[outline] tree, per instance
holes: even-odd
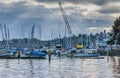
[[[108,46],[109,45],[113,45],[114,44],[114,40],[112,39],[111,39],[107,41]]]
[[[118,18],[114,21],[114,25],[112,26],[113,28],[113,34],[114,32],[113,39],[116,40],[117,40],[117,44],[120,44],[120,17]]]

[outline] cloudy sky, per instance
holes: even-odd
[[[41,38],[46,40],[49,39],[59,37],[59,33],[62,36],[64,36],[66,30],[66,35],[70,35],[69,34],[67,31],[66,26],[62,17],[58,2],[61,2],[62,6],[64,9],[68,19],[70,25],[72,30],[73,34],[77,35],[80,33],[94,33],[102,31],[105,29],[108,31],[109,31],[115,19],[120,16],[120,0],[0,0],[0,25],[1,23],[3,27],[4,23],[10,30],[10,37],[13,38],[18,38],[22,37],[21,34],[24,30],[25,37],[29,37],[29,34],[34,23],[36,26],[35,31],[35,35],[36,37],[40,37],[39,35],[40,28],[41,26]],[[0,35],[0,39],[2,39],[1,34]],[[22,25],[22,31],[21,28],[21,23]]]

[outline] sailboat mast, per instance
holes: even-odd
[[[6,25],[4,25],[5,35],[5,48],[9,48],[6,46],[8,45],[8,41],[7,32]]]
[[[33,49],[35,39],[34,41],[34,39],[35,27],[35,23],[32,28],[31,37],[31,49]]]
[[[8,36],[7,47],[10,48],[9,44],[10,42],[10,35],[9,28],[7,28]]]
[[[38,34],[39,32],[38,36],[39,42],[38,47],[42,45],[41,40],[41,27],[42,26],[38,25]]]
[[[53,46],[53,30],[51,30],[51,42],[50,46]]]
[[[23,37],[23,33],[22,35],[23,31],[22,33],[23,28],[22,27],[22,23],[21,26],[21,36],[20,41],[20,45],[23,46],[23,40],[22,42]]]
[[[6,25],[4,25],[5,35],[5,40],[7,40],[7,34]]]
[[[3,41],[4,39],[4,35],[2,25],[0,23],[0,27],[2,35]]]

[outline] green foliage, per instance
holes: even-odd
[[[107,42],[108,45],[113,45],[114,44],[114,40],[112,39],[108,41]]]
[[[120,44],[120,32],[117,39],[117,42],[118,40],[117,44]]]
[[[120,44],[120,17],[118,18],[114,21],[114,25],[112,26],[114,35],[113,34],[113,39],[116,40],[117,40],[117,44]]]

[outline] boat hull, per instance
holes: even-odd
[[[99,54],[77,54],[72,56],[76,57],[99,57],[101,55]]]
[[[45,59],[46,58],[46,54],[45,53],[37,52],[31,52],[27,54],[21,54],[18,58],[18,54],[15,54],[15,55],[12,53],[0,54],[0,59]]]
[[[9,56],[0,56],[0,59],[46,59],[46,57],[44,56],[37,57],[35,56],[23,56],[19,57]]]

